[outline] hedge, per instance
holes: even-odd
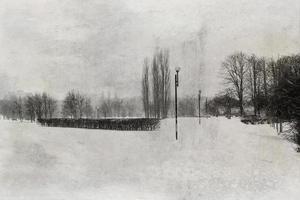
[[[141,131],[154,130],[158,128],[160,120],[159,119],[151,118],[139,118],[105,119],[81,119],[59,118],[52,118],[50,119],[38,119],[38,124],[39,122],[42,126],[57,127],[62,127],[79,128],[96,129],[119,130],[128,130],[132,131],[137,130]]]

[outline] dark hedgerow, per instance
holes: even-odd
[[[63,127],[78,128],[97,129],[120,130],[128,130],[132,131],[136,130],[143,131],[154,130],[158,128],[160,120],[159,119],[151,118],[139,118],[117,119],[80,119],[58,118],[52,118],[50,119],[38,119],[38,121],[41,125],[45,126],[54,127]]]

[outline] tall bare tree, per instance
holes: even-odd
[[[250,56],[248,60],[249,66],[249,79],[251,87],[251,98],[253,103],[254,111],[254,115],[257,115],[258,105],[258,92],[259,88],[258,84],[259,68],[259,61],[257,57],[254,54]]]
[[[268,96],[267,80],[267,73],[266,62],[265,58],[262,58],[261,61],[262,66],[263,80],[263,81],[264,97],[267,98]]]
[[[156,52],[153,58],[152,65],[152,84],[153,84],[152,89],[153,93],[152,91],[153,102],[154,116],[156,118],[160,118],[160,86],[161,82],[159,64],[159,54],[160,53]]]
[[[170,79],[169,58],[169,51],[166,49],[157,49],[153,57],[152,64],[152,90],[153,106],[149,106],[154,108],[152,112],[149,113],[153,113],[155,118],[165,118],[167,117],[170,105]]]
[[[161,116],[164,118],[166,118],[168,114],[168,112],[170,105],[170,78],[169,59],[169,51],[166,49],[162,50],[161,50],[159,54],[160,71],[161,79],[160,87],[161,99]]]
[[[243,106],[244,102],[245,78],[247,70],[247,66],[246,65],[247,59],[245,54],[241,52],[230,55],[225,60],[222,64],[222,66],[225,71],[225,80],[231,85],[234,90],[235,94],[237,97],[239,101],[239,103],[240,115],[244,115],[244,108]]]
[[[142,96],[143,106],[146,119],[150,117],[150,99],[149,76],[149,60],[146,58],[145,57],[144,64],[142,80]]]
[[[260,58],[256,57],[253,53],[253,55],[249,57],[248,62],[249,69],[248,74],[248,80],[247,78],[250,87],[249,91],[253,105],[254,111],[254,115],[260,115],[260,112],[262,108],[267,106],[267,101],[268,96],[267,91],[267,73],[266,69],[265,58]]]

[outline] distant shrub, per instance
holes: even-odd
[[[142,131],[153,130],[157,129],[159,125],[159,119],[149,118],[139,118],[117,119],[80,119],[58,118],[53,118],[51,119],[38,119],[38,121],[41,125],[45,126],[54,127],[63,127],[78,128],[97,129],[120,130],[138,130]]]

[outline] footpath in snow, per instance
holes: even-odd
[[[162,120],[160,130],[152,132],[137,132],[41,127],[35,124],[0,120],[0,200],[104,200],[108,199],[119,200],[147,200],[183,200],[238,199],[295,200],[300,198],[300,154],[294,151],[291,143],[280,138],[269,125],[247,125],[240,123],[239,119],[228,119],[221,117],[215,118],[202,119],[200,126],[197,118],[179,118],[179,141],[175,141],[174,119]]]

